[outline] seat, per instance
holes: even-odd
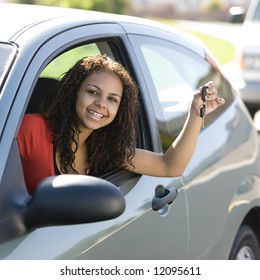
[[[59,82],[58,79],[41,77],[42,78],[39,78],[37,82],[33,92],[26,110],[26,113],[34,114],[35,113],[40,113],[40,107],[43,101],[44,100],[49,97],[57,86]]]

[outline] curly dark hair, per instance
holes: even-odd
[[[115,119],[108,125],[93,131],[90,136],[86,139],[89,169],[87,173],[94,176],[99,176],[114,169],[125,168],[127,163],[133,166],[132,161],[135,152],[136,142],[136,126],[138,106],[138,89],[136,83],[122,65],[106,55],[98,55],[96,56],[88,56],[81,59],[64,75],[60,81],[56,91],[52,97],[51,103],[44,107],[45,109],[43,113],[44,117],[51,123],[53,144],[60,154],[60,168],[63,173],[71,173],[78,174],[74,167],[74,163],[75,153],[77,149],[77,144],[76,140],[80,132],[78,126],[75,106],[79,89],[82,83],[88,75],[103,70],[115,73],[121,80],[123,87],[123,93],[121,102]],[[76,150],[71,149],[74,141]]]

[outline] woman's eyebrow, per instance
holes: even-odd
[[[102,89],[98,86],[94,84],[89,83],[85,86],[92,86],[96,88],[100,91],[102,91]],[[116,93],[112,92],[110,94],[114,96],[116,96],[120,98],[122,98],[121,94]]]
[[[121,98],[123,97],[119,94],[115,93],[109,93],[113,96],[116,96],[120,98]]]
[[[91,86],[95,87],[99,90],[101,91],[101,87],[100,89],[97,85],[89,83],[85,85],[87,86]]]

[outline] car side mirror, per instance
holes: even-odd
[[[125,200],[121,190],[111,183],[103,179],[89,176],[79,175],[61,175],[46,178],[39,184],[32,197],[24,190],[20,189],[10,198],[6,195],[4,202],[5,204],[3,213],[8,214],[0,222],[0,244],[7,241],[23,235],[39,227],[69,225],[103,221],[115,218],[121,215],[125,209]]]
[[[89,176],[79,175],[61,175],[59,176],[49,177],[43,180],[38,187],[29,203],[24,214],[24,222],[27,229],[33,229],[37,227],[78,224],[95,222],[107,220],[115,218],[121,215],[125,209],[125,200],[123,195],[117,187],[111,183],[102,179]]]

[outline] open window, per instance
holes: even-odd
[[[46,98],[50,98],[64,73],[68,71],[78,60],[85,56],[91,55],[106,54],[114,58],[124,65],[133,76],[133,72],[129,64],[127,64],[128,59],[124,56],[122,48],[118,40],[110,40],[104,41],[90,42],[90,43],[74,47],[69,49],[55,57],[44,69],[40,74],[26,110],[26,113],[40,113],[40,108],[42,103]],[[113,183],[119,187],[124,194],[128,193],[135,185],[138,180],[139,180],[140,176],[131,172],[124,170],[113,170],[113,171],[102,175],[101,177]],[[147,143],[148,139],[143,131],[145,126],[145,117],[142,109],[140,114],[137,132],[138,137],[137,142],[138,147],[146,148],[150,145]]]
[[[103,48],[109,51],[108,46],[105,46],[105,43],[100,43],[99,45],[95,43],[93,43],[80,46],[76,47],[65,52],[61,54],[49,63],[41,73],[33,92],[26,110],[26,113],[40,113],[40,107],[43,101],[51,95],[57,86],[59,81],[63,74],[69,70],[78,60],[85,56],[92,55],[97,55],[102,53],[105,51],[102,51]]]

